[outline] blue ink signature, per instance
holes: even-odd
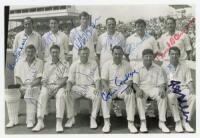
[[[188,102],[186,101],[188,100],[184,100],[184,97],[187,96],[182,93],[181,92],[180,87],[180,83],[182,82],[178,81],[171,80],[170,85],[168,85],[168,87],[172,87],[173,91],[173,93],[175,93],[179,95],[180,97],[177,98],[179,106],[181,109],[182,114],[183,112],[183,117],[184,115],[187,123],[188,121],[188,115],[190,113],[183,110],[187,108],[190,106],[183,104]]]
[[[128,85],[124,85],[124,87],[119,87],[111,90],[111,92],[103,91],[101,94],[101,96],[104,101],[109,101],[107,100],[111,99],[111,97],[115,94],[120,92],[121,94],[126,91],[129,87]]]
[[[14,68],[16,64],[18,61],[23,49],[24,49],[26,41],[28,40],[28,34],[24,33],[26,34],[24,36],[26,37],[22,39],[22,43],[21,44],[17,49],[17,50],[14,55],[15,59],[15,62],[12,64],[8,64],[7,66],[10,70],[14,70]]]
[[[91,23],[93,24],[87,28],[80,36],[80,34],[77,30],[72,34],[74,39],[74,40],[73,44],[74,42],[74,47],[77,49],[83,48],[88,40],[92,37],[93,28],[97,27],[96,26],[97,19],[98,21],[101,17],[100,15],[99,17],[95,19],[95,23]]]
[[[130,72],[126,74],[125,75],[125,79],[123,80],[119,80],[117,76],[115,79],[115,84],[116,86],[120,86],[124,84],[125,84],[128,79],[133,77],[135,75],[133,74],[140,73],[135,71],[137,70],[132,71],[134,72]]]

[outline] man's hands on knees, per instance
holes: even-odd
[[[165,98],[166,97],[166,93],[165,88],[164,86],[160,86],[159,91],[159,95],[161,98]]]

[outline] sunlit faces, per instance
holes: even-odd
[[[136,27],[136,30],[137,34],[142,35],[146,32],[145,31],[146,27],[144,23],[137,23],[135,27]]]
[[[30,60],[34,58],[36,54],[36,49],[34,48],[26,48],[25,52],[27,56],[27,59]]]
[[[154,60],[153,54],[149,53],[144,55],[143,56],[143,63],[145,67],[150,67],[152,64],[153,58]]]
[[[60,50],[61,49],[56,48],[52,48],[50,51],[50,53],[52,57],[52,61],[56,62],[57,61],[59,60]]]
[[[170,50],[169,54],[170,58],[170,62],[171,64],[175,64],[178,63],[180,55],[180,53],[176,50]]]
[[[33,24],[32,20],[28,18],[29,19],[24,19],[24,26],[25,32],[31,32],[33,29]]]
[[[80,21],[81,26],[86,27],[88,26],[89,22],[89,17],[87,16],[81,16]]]
[[[89,49],[83,49],[79,51],[80,59],[81,63],[87,63],[89,55]]]
[[[176,25],[176,24],[172,19],[168,19],[166,23],[168,31],[172,32],[175,31]]]
[[[50,30],[54,33],[56,33],[57,32],[59,28],[59,24],[57,20],[51,19],[49,23]]]
[[[110,19],[108,21],[107,19],[106,28],[107,26],[107,31],[110,32],[115,32],[116,24],[116,22],[114,20]]]
[[[112,54],[113,58],[113,61],[116,63],[114,64],[118,64],[117,65],[121,63],[123,57],[123,53],[122,49],[114,49]]]

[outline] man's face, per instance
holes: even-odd
[[[145,67],[148,67],[152,65],[152,62],[154,58],[152,54],[145,54],[143,57],[143,63]]]
[[[170,63],[177,63],[179,59],[180,55],[179,55],[178,51],[172,50],[171,49],[169,54],[170,58]]]
[[[35,56],[36,52],[34,48],[27,48],[25,52],[27,56],[28,59],[33,59]]]
[[[121,49],[114,49],[113,54],[112,52],[113,60],[116,64],[117,64],[121,63],[123,55],[123,53]]]
[[[137,34],[140,34],[138,35],[143,34],[145,33],[146,26],[145,28],[145,25],[142,23],[137,23],[136,26],[136,30]]]
[[[25,31],[32,31],[33,29],[33,25],[30,19],[25,19],[24,22],[24,27]]]
[[[50,20],[49,26],[51,31],[53,32],[57,32],[59,27],[57,26],[59,26],[57,21],[55,20]]]
[[[85,16],[87,17],[84,16],[81,16],[80,21],[81,26],[88,26],[89,21],[89,17]]]
[[[109,32],[114,32],[116,27],[116,23],[112,20],[108,20],[106,25],[108,33]]]
[[[81,63],[87,63],[89,55],[89,51],[87,50],[81,50],[79,54],[80,55],[80,59]]]
[[[51,49],[50,54],[51,52],[52,59],[55,60],[59,59],[60,50],[58,49]]]
[[[175,24],[173,20],[169,19],[167,21],[167,27],[168,31],[175,31],[176,24]]]

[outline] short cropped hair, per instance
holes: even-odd
[[[50,48],[50,52],[52,49],[58,49],[60,52],[60,47],[59,46],[54,44],[54,46],[53,44]]]
[[[146,27],[146,23],[143,19],[139,19],[135,21],[135,27],[136,25],[137,24],[144,24],[145,28]]]
[[[106,25],[108,21],[109,20],[113,20],[115,23],[116,26],[116,22],[115,18],[111,17],[110,17],[106,19]]]
[[[83,13],[82,11],[79,15],[80,20],[82,16],[84,17],[88,17],[89,19],[89,14],[87,12],[83,11]]]
[[[34,45],[32,44],[28,45],[25,47],[25,50],[30,49],[34,49],[36,52],[36,49]]]
[[[165,21],[170,20],[172,20],[176,25],[176,19],[172,17],[167,17],[167,20]]]
[[[32,25],[33,23],[33,19],[31,17],[27,17],[25,18],[24,18],[23,22],[26,20],[31,20]]]
[[[82,47],[78,49],[78,53],[79,55],[82,50],[87,50],[89,54],[90,51],[88,47]]]
[[[181,54],[180,49],[178,47],[174,46],[170,48],[169,51],[169,55],[172,50],[173,50],[178,52],[180,56]]]
[[[149,54],[152,54],[153,56],[153,50],[151,49],[144,49],[142,53],[142,56]]]
[[[123,50],[121,46],[115,46],[112,48],[112,52],[113,54],[115,49],[120,49],[122,52],[123,54]]]

